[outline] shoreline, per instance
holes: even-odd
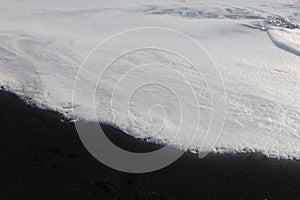
[[[292,160],[280,160],[266,157],[260,154],[211,154],[200,160],[196,154],[186,153],[179,159],[169,166],[161,170],[144,174],[132,174],[116,171],[100,163],[90,155],[82,144],[77,134],[74,123],[61,121],[62,115],[52,111],[43,110],[29,106],[12,93],[0,89],[0,122],[1,126],[0,143],[2,163],[0,167],[0,199],[136,199],[277,199],[295,199],[300,197],[300,162]],[[150,144],[134,138],[110,126],[101,126],[108,137],[116,144],[122,148],[136,152],[148,152],[160,148],[160,145]]]

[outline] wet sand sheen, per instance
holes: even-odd
[[[77,134],[73,123],[63,122],[62,117],[59,113],[38,109],[27,105],[11,92],[0,91],[0,122],[1,126],[0,143],[2,161],[0,167],[0,199],[136,199],[296,199],[300,197],[300,162],[296,161],[269,159],[261,155],[254,154],[224,155],[219,154],[215,155],[211,154],[203,159],[198,159],[196,155],[185,153],[181,158],[171,165],[161,170],[145,174],[131,174],[119,172],[109,168],[95,160],[87,151],[82,144]],[[138,152],[145,152],[160,148],[156,145],[148,144],[140,140],[135,139],[111,127],[102,126],[106,133],[113,142],[123,148]]]

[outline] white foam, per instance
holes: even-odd
[[[298,29],[293,30],[278,28],[273,28],[268,30],[268,33],[271,39],[275,45],[282,49],[292,53],[298,56],[300,56],[300,30]]]
[[[243,8],[243,0],[223,3],[219,1],[193,2],[170,1],[162,3],[158,1],[136,1],[120,2],[82,1],[76,1],[39,1],[8,1],[0,6],[0,84],[44,108],[50,108],[71,116],[72,89],[76,73],[83,59],[96,44],[113,34],[133,28],[147,26],[156,26],[174,29],[187,34],[199,41],[207,50],[220,70],[227,93],[227,115],[223,133],[214,150],[216,152],[260,152],[270,157],[300,159],[300,110],[299,31],[281,28],[269,29],[268,33],[247,27],[240,24],[255,24],[262,21],[272,13],[284,15],[287,9],[279,2],[274,6],[274,1],[251,1],[251,7]],[[158,130],[164,130],[150,139],[155,142],[168,142],[174,135],[178,123],[176,116],[178,105],[167,92],[153,86],[140,92],[131,102],[131,114],[133,118],[128,118],[127,109],[122,101],[122,95],[126,96],[130,88],[141,80],[150,78],[167,79],[169,84],[175,86],[180,94],[185,94],[186,88],[180,87],[183,80],[167,71],[147,73],[146,69],[131,73],[116,91],[117,98],[114,109],[115,118],[110,113],[110,94],[106,89],[113,87],[111,84],[114,77],[119,77],[122,71],[111,69],[109,77],[97,91],[99,101],[96,106],[98,116],[100,121],[118,126],[128,133],[138,137],[148,137]],[[199,136],[207,127],[207,121],[211,107],[209,94],[205,85],[201,84],[201,77],[193,77],[182,62],[176,61],[177,65],[170,66],[188,75],[194,82],[193,87],[202,92],[200,96],[202,113],[205,117],[201,118]],[[85,105],[87,97],[83,96],[76,108],[80,118],[93,120],[86,111],[94,105]],[[165,64],[171,57],[167,55],[148,52],[133,58],[141,60],[149,57]],[[82,87],[89,89],[94,87],[92,83],[97,74],[96,69],[84,72],[85,81]],[[175,141],[176,145],[185,149],[189,147],[187,141],[190,136],[187,130],[187,134]],[[193,143],[192,148],[205,151],[200,139]],[[129,58],[124,58],[118,67],[133,61]],[[191,110],[196,106],[189,99],[185,99]],[[163,127],[166,112],[170,117],[167,125]],[[147,113],[145,108],[153,103],[157,104]],[[208,12],[203,14],[195,15],[199,10]],[[149,11],[152,5],[157,13]],[[190,124],[186,123],[184,128],[189,129]],[[164,111],[158,104],[165,105]],[[178,12],[185,7],[185,13]],[[190,122],[196,116],[190,115]],[[261,10],[261,4],[267,5]]]

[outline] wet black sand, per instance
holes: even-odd
[[[300,199],[300,162],[268,159],[263,156],[254,154],[250,155],[212,155],[200,160],[194,155],[186,154],[170,166],[159,171],[145,174],[129,174],[116,171],[105,166],[93,158],[84,148],[77,134],[73,123],[63,122],[60,114],[54,112],[36,109],[25,104],[16,96],[4,91],[0,91],[0,124],[1,128],[0,141],[0,200],[21,199],[70,199],[74,200],[79,199],[171,199]],[[143,152],[158,148],[158,146],[146,144],[141,141],[132,138],[115,129],[108,127],[103,127],[114,142],[126,148],[130,148],[135,151]]]

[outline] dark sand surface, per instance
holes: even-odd
[[[79,199],[87,200],[92,199],[224,199],[300,199],[300,162],[283,160],[268,159],[263,156],[254,154],[250,155],[210,155],[203,159],[198,159],[196,155],[192,155],[187,153],[171,165],[159,171],[143,174],[131,174],[119,172],[109,168],[100,163],[89,154],[82,144],[77,134],[73,123],[63,122],[60,114],[31,107],[22,102],[19,98],[8,92],[0,91],[0,123],[1,127],[0,142],[0,200],[21,199],[39,200],[50,199],[70,199],[74,200]],[[111,139],[120,146],[141,152],[159,148],[158,146],[145,143],[128,136],[117,130],[106,126],[104,129]]]

